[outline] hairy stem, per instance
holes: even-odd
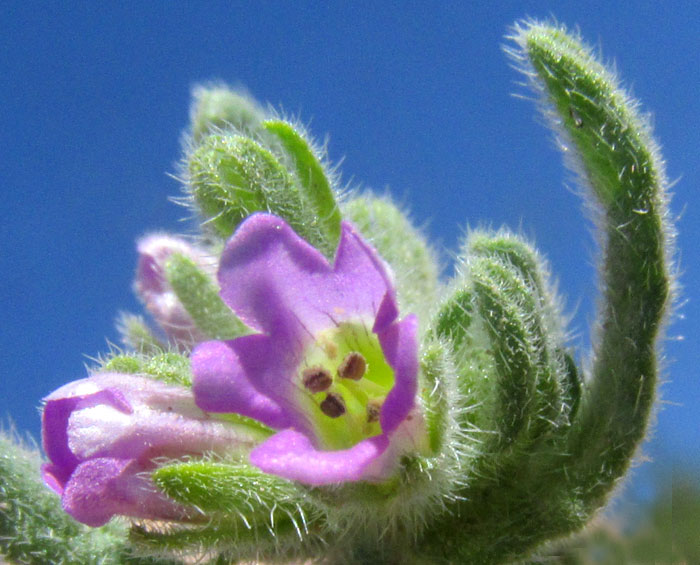
[[[657,378],[657,342],[670,302],[671,278],[668,265],[670,229],[668,222],[666,189],[668,185],[657,146],[651,137],[648,125],[635,109],[635,104],[620,90],[614,77],[594,59],[590,51],[560,28],[530,25],[521,30],[517,39],[550,103],[563,134],[563,142],[575,148],[576,162],[572,163],[583,182],[589,186],[601,209],[599,220],[603,238],[602,282],[603,294],[594,346],[592,369],[570,437],[571,470],[579,487],[586,491],[589,504],[596,506],[600,504],[616,479],[623,475],[646,430],[655,397]]]

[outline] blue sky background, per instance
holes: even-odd
[[[136,261],[134,239],[151,230],[187,231],[186,211],[167,201],[181,189],[171,177],[180,154],[180,135],[187,123],[190,87],[215,78],[246,87],[257,97],[302,118],[319,139],[328,134],[331,160],[342,163],[343,180],[382,191],[388,187],[444,250],[454,249],[467,226],[508,225],[532,237],[551,262],[571,312],[578,342],[585,343],[596,297],[594,241],[552,139],[530,103],[510,95],[524,92],[501,49],[507,29],[517,18],[553,16],[570,26],[578,25],[588,41],[600,47],[653,116],[656,135],[663,144],[670,179],[677,179],[672,211],[679,216],[683,296],[667,342],[666,403],[647,451],[656,460],[637,475],[639,484],[671,462],[700,464],[699,301],[700,265],[695,254],[700,235],[699,221],[700,2],[631,0],[624,2],[327,2],[190,2],[7,2],[0,25],[0,303],[0,415],[9,415],[19,428],[38,436],[40,399],[65,382],[86,376],[84,365],[118,338],[113,322],[119,310],[140,310],[130,288]]]

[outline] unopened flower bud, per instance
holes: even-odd
[[[216,261],[201,249],[191,245],[180,238],[162,234],[155,234],[141,238],[137,245],[139,258],[134,288],[140,299],[171,341],[181,349],[189,349],[195,344],[205,340],[207,336],[197,328],[187,311],[175,293],[165,274],[165,264],[170,257],[176,253],[192,259],[203,271],[213,274],[216,268]]]

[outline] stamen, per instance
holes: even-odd
[[[326,354],[330,359],[335,359],[338,354],[338,346],[334,342],[329,340],[330,341],[325,341],[320,345]]]
[[[341,395],[334,393],[328,393],[325,399],[321,402],[320,407],[321,411],[327,416],[333,418],[337,418],[345,414],[346,410],[345,403]]]
[[[327,390],[331,385],[333,380],[330,372],[322,367],[315,366],[303,370],[302,375],[303,383],[306,388],[313,393],[321,392]]]
[[[381,403],[376,400],[370,400],[367,405],[367,422],[370,423],[376,422],[379,420],[381,411]]]
[[[366,359],[358,352],[349,352],[346,356],[338,368],[338,374],[341,378],[345,378],[353,380],[360,380],[365,374],[367,367]]]

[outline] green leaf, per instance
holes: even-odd
[[[335,247],[339,241],[341,216],[336,200],[325,170],[309,142],[289,123],[278,120],[263,121],[262,127],[277,138],[290,158],[299,182],[300,195],[306,202],[325,238]]]
[[[153,354],[161,352],[168,348],[158,339],[154,335],[142,317],[137,315],[126,313],[122,313],[119,318],[117,324],[118,329],[122,337],[122,341],[127,348],[143,354]]]
[[[228,238],[242,221],[251,214],[260,211],[269,212],[284,218],[298,234],[330,258],[335,254],[335,246],[319,228],[315,209],[307,204],[301,194],[295,178],[270,151],[251,139],[237,135],[209,135],[191,155],[189,163],[190,186],[195,201],[206,220],[222,238]]]
[[[113,372],[131,374],[144,374],[170,384],[191,387],[192,379],[189,358],[174,352],[162,352],[150,357],[139,355],[118,354],[108,358],[102,363],[98,371],[105,372]]]
[[[154,481],[170,497],[188,506],[195,506],[208,513],[237,514],[250,523],[269,520],[272,511],[276,509],[288,519],[298,511],[299,492],[293,483],[265,473],[254,467],[241,463],[237,464],[211,461],[193,461],[162,466],[152,473]]]
[[[251,329],[246,326],[220,298],[218,287],[211,278],[196,265],[190,258],[174,252],[168,259],[165,266],[165,275],[173,290],[198,328],[211,339],[231,339],[252,333]]]
[[[425,424],[428,434],[429,447],[433,454],[437,454],[446,448],[446,444],[452,423],[451,404],[455,402],[455,392],[450,385],[454,378],[455,371],[448,353],[448,346],[438,341],[434,341],[428,345],[423,347],[421,358],[421,394],[423,402]]]
[[[219,129],[233,128],[237,131],[251,135],[260,128],[260,123],[264,117],[264,113],[255,100],[245,94],[236,92],[224,86],[199,86],[194,89],[191,113],[191,128],[194,143],[199,143],[208,134]]]
[[[166,465],[153,472],[153,480],[167,495],[183,504],[197,507],[207,515],[207,523],[199,525],[175,526],[164,531],[135,528],[131,538],[138,546],[173,551],[191,550],[198,547],[208,551],[224,551],[227,555],[227,562],[285,556],[289,559],[308,554],[315,542],[315,535],[308,530],[314,517],[305,506],[303,493],[293,483],[262,472],[256,468],[246,464],[202,460]]]

